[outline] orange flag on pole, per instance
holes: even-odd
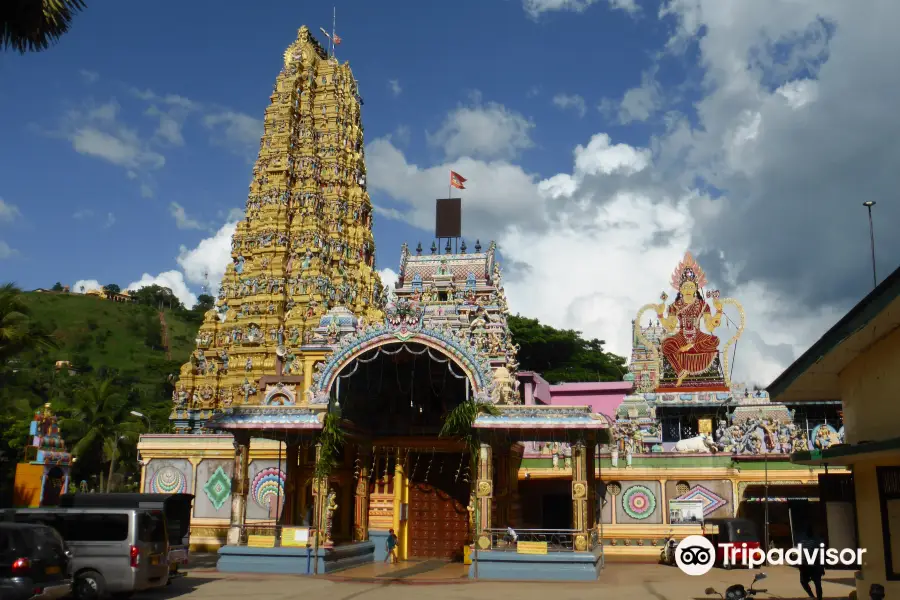
[[[468,180],[452,170],[450,173],[450,185],[455,188],[460,189],[466,189],[464,183]]]

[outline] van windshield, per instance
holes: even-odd
[[[166,539],[165,520],[162,511],[150,511],[140,513],[139,520],[139,540],[143,542],[154,543],[164,543],[168,540]]]

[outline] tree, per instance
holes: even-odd
[[[61,282],[56,282],[51,289],[52,291],[56,292],[60,292],[64,291],[63,284],[62,286]]]
[[[115,284],[108,284],[103,287],[103,291],[108,295],[116,295],[121,293],[121,289],[119,285]]]
[[[199,294],[197,302],[193,307],[193,311],[199,312],[203,314],[215,307],[215,298],[208,294]]]
[[[559,330],[541,323],[536,319],[530,319],[518,315],[509,317],[508,322],[514,343],[520,346],[517,357],[522,370],[532,370],[541,374],[544,378],[552,383],[579,381],[620,381],[626,372],[626,359],[605,351],[603,347],[605,342],[597,339],[586,340],[581,337],[581,332],[573,330]]]
[[[139,288],[131,293],[131,295],[137,303],[153,307],[158,309],[161,306],[165,308],[176,309],[183,309],[183,305],[173,293],[171,289],[154,284]]]
[[[36,349],[48,349],[55,348],[56,344],[51,335],[37,328],[30,318],[30,311],[23,299],[21,290],[9,283],[0,287],[0,370],[4,369],[15,356],[29,350]]]
[[[99,458],[101,462],[109,462],[109,472],[106,492],[111,491],[111,483],[121,444],[136,445],[143,424],[134,420],[130,413],[127,398],[115,388],[111,379],[100,381],[92,381],[76,392],[74,402],[68,418],[62,420],[61,428],[67,440],[77,439],[71,451],[76,458]]]
[[[75,14],[87,7],[82,0],[3,0],[0,4],[0,47],[12,49],[21,53],[42,51],[48,48],[67,32]]]

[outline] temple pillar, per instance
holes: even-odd
[[[494,505],[493,521],[501,527],[508,527],[510,524],[509,519],[510,497],[510,447],[504,446],[499,448],[495,449],[495,468]]]
[[[489,533],[481,533],[492,527],[493,476],[492,451],[490,444],[481,443],[479,450],[479,454],[477,462],[475,536],[479,550],[487,550],[491,549],[491,539]]]
[[[247,498],[249,485],[248,484],[249,456],[250,434],[245,432],[234,432],[234,459],[233,466],[231,512],[230,523],[227,539],[227,545],[240,545],[242,538],[242,532],[246,518]]]
[[[587,513],[588,517],[587,522],[587,530],[594,529],[600,517],[597,513],[596,458],[597,454],[596,450],[597,446],[592,437],[585,444],[585,471],[587,486]]]
[[[402,451],[398,449],[396,454],[393,483],[393,528],[398,540],[397,551],[398,560],[406,560],[408,553],[408,546],[406,532],[406,520],[402,519],[403,505],[406,500],[407,481],[404,472]]]
[[[573,544],[575,551],[584,551],[588,549],[588,536],[592,523],[590,522],[592,509],[589,505],[587,462],[588,454],[588,447],[581,441],[574,444],[572,448],[572,471],[573,475],[572,488],[573,514],[573,529],[575,530]]]
[[[359,449],[359,468],[358,479],[356,485],[354,509],[354,524],[353,541],[359,542],[368,540],[369,493],[369,483],[372,449],[369,444]]]
[[[521,500],[519,494],[519,486],[518,473],[520,469],[525,449],[524,445],[520,443],[512,444],[510,451],[508,467],[509,476],[509,517],[510,525],[515,528],[522,526],[523,521]]]
[[[299,448],[297,444],[286,445],[285,462],[285,496],[281,520],[283,525],[290,526],[295,526],[298,522],[298,497],[303,485],[299,478]]]

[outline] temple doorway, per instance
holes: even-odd
[[[463,546],[471,540],[470,517],[468,508],[470,485],[467,481],[467,455],[447,453],[435,454],[412,454],[410,464],[421,463],[417,473],[411,473],[408,494],[408,529],[409,557],[419,559],[435,559],[458,560],[462,558]]]

